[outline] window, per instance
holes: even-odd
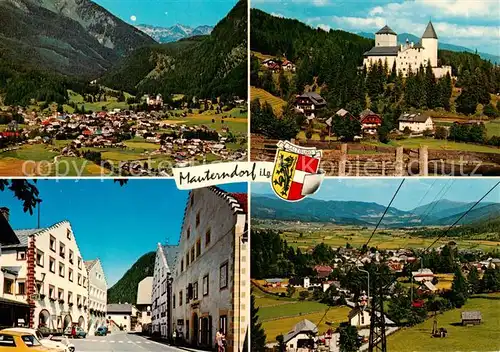
[[[25,283],[23,282],[18,282],[18,287],[17,294],[20,295],[25,295]]]
[[[78,269],[81,269],[82,265],[82,261],[81,257],[78,257]]]
[[[193,283],[192,287],[193,293],[193,299],[196,300],[198,299],[198,282],[194,282],[196,283]]]
[[[201,241],[202,240],[198,239],[196,245],[196,258],[198,258],[201,254]]]
[[[73,299],[72,293],[73,292],[68,292],[68,304],[72,303],[72,297]]]
[[[54,299],[55,297],[55,287],[51,285],[49,285],[49,298]]]
[[[24,250],[19,250],[21,251],[17,251],[17,260],[26,260],[26,251]]]
[[[59,251],[60,257],[65,258],[66,253],[65,249],[65,245],[61,242],[60,241]]]
[[[203,277],[203,296],[207,296],[209,293],[209,276],[207,275]]]
[[[67,239],[70,240],[71,240],[71,230],[69,229],[67,229]]]
[[[183,293],[181,290],[179,293],[179,306],[182,306],[183,302]]]
[[[176,306],[176,298],[175,293],[172,298],[172,303],[174,310]]]
[[[68,278],[70,282],[73,282],[73,271],[70,267],[69,269],[69,273]]]
[[[221,329],[224,335],[227,335],[227,316],[225,315],[221,315],[219,319],[219,329]]]
[[[56,239],[52,236],[50,236],[50,248],[54,253],[56,250]]]
[[[58,299],[60,300],[64,300],[64,290],[60,288],[58,290]]]
[[[124,316],[124,320],[127,320],[127,316]]]
[[[210,244],[211,238],[211,229],[209,229],[206,231],[205,238],[205,246],[208,246]]]
[[[188,253],[186,255],[186,269],[188,267],[190,262],[189,259],[189,250]]]
[[[49,268],[50,272],[55,273],[55,263],[56,263],[54,258],[50,257],[49,260]]]
[[[190,237],[190,227],[188,227],[187,232],[187,239],[191,238]]]
[[[16,347],[15,340],[14,342],[14,337],[10,335],[6,335],[0,334],[0,346],[3,347]]]
[[[42,251],[38,250],[37,251],[36,258],[36,262],[38,266],[43,267],[44,265],[44,253]]]
[[[78,281],[77,282],[80,287],[82,284],[82,278],[81,274],[78,274]]]
[[[228,284],[228,262],[226,262],[220,266],[220,288],[221,290],[227,288]]]
[[[65,275],[65,267],[63,263],[59,263],[59,275],[60,277],[64,277]]]
[[[4,281],[4,293],[7,294],[13,294],[13,280],[5,278]]]
[[[184,260],[181,260],[181,272],[185,271],[184,270]]]
[[[196,227],[198,227],[200,223],[200,213],[199,210],[196,216]]]
[[[195,249],[194,245],[191,249],[191,261],[192,263],[195,259]]]
[[[69,261],[72,265],[73,264],[74,258],[74,252],[71,250],[69,250]]]
[[[43,294],[43,286],[42,282],[37,282],[36,285],[36,293],[41,294]]]

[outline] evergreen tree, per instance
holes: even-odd
[[[280,94],[283,99],[286,99],[289,93],[289,86],[290,86],[288,78],[285,76],[284,71],[285,70],[280,70],[279,79]]]
[[[481,289],[481,283],[479,277],[478,271],[476,267],[472,267],[468,274],[467,279],[469,286],[470,293],[475,294],[475,293],[479,293]]]
[[[339,338],[340,352],[356,352],[361,346],[362,342],[358,338],[358,332],[356,327],[351,325],[347,323],[342,323],[339,327],[339,331],[340,335]]]
[[[351,118],[348,116],[342,117],[335,115],[333,123],[332,129],[336,136],[343,141],[353,141],[354,137],[361,134],[361,125],[357,118]]]
[[[263,77],[262,75],[262,88],[268,92],[274,95],[276,94],[276,89],[273,77],[272,71],[271,70],[267,70],[264,73]]]
[[[432,109],[440,104],[441,100],[439,96],[436,84],[436,79],[433,72],[432,68],[429,62],[425,69],[425,79],[424,84],[426,95],[426,106],[431,109]]]
[[[500,291],[500,270],[496,269],[491,266],[486,269],[482,279],[481,282],[481,286],[483,291],[486,292],[493,292]]]
[[[454,275],[450,297],[450,299],[454,306],[458,308],[462,307],[466,303],[468,296],[468,284],[461,271],[457,265]]]
[[[259,321],[258,312],[259,309],[255,306],[255,297],[252,293],[251,298],[251,303],[250,307],[251,311],[251,352],[261,352],[265,351],[265,347],[266,337],[264,329]]]

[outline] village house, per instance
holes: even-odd
[[[136,307],[139,311],[139,315],[138,326],[136,330],[143,332],[151,332],[152,318],[152,300],[153,276],[148,276],[139,282],[137,290],[137,294]]]
[[[302,350],[306,351],[310,350],[314,348],[314,338],[312,337],[318,333],[318,329],[316,325],[310,321],[305,319],[295,325],[292,330],[287,333],[284,337],[283,341],[286,346],[286,351],[293,352],[303,351]]]
[[[152,309],[152,334],[158,334],[165,338],[169,337],[171,332],[172,321],[170,321],[169,308],[172,304],[170,302],[173,293],[172,293],[171,289],[173,278],[173,270],[178,259],[179,246],[164,245],[158,243],[156,252],[154,272],[152,284],[152,295],[151,299]]]
[[[332,266],[324,265],[316,265],[313,269],[316,273],[317,274],[317,278],[324,279],[328,277],[333,271],[334,270],[330,267]]]
[[[317,117],[317,111],[325,107],[327,103],[320,95],[314,92],[307,92],[296,97],[295,104],[296,109],[302,113],[306,116],[309,121]]]
[[[248,337],[249,320],[248,309],[250,302],[250,253],[248,243],[247,195],[239,193],[227,193],[216,187],[208,187],[191,191],[186,206],[179,247],[179,256],[175,263],[172,291],[172,327],[187,344],[201,348],[213,348],[217,330],[222,330],[226,337],[228,351],[243,350]]]
[[[162,96],[161,94],[157,94],[156,97],[152,97],[148,95],[146,95],[146,104],[150,106],[159,106],[159,107],[163,106],[163,101]]]
[[[89,283],[88,288],[88,332],[91,336],[98,327],[106,325],[107,290],[108,288],[104,272],[100,259],[94,259],[96,260],[85,261],[84,263],[87,270]]]
[[[432,271],[432,270],[424,268],[413,272],[412,273],[413,280],[416,282],[431,281],[432,281],[435,276]]]
[[[407,128],[414,133],[421,133],[427,130],[434,130],[434,125],[433,121],[431,117],[425,114],[421,113],[403,113],[398,120],[399,126],[398,130],[403,131]]]
[[[369,326],[370,326],[371,321],[370,310],[366,309],[364,309],[359,306],[357,306],[351,310],[348,315],[349,323],[351,326],[355,326],[358,328],[363,328]]]
[[[435,30],[430,20],[422,36],[420,43],[411,43],[407,40],[405,44],[397,44],[397,35],[391,28],[386,25],[375,34],[375,46],[364,54],[364,58],[363,65],[369,69],[373,65],[378,62],[386,66],[389,71],[392,69],[395,63],[396,72],[399,72],[406,77],[410,71],[415,72],[422,66],[430,65],[437,79],[451,73],[451,66],[438,66],[438,38]]]
[[[117,329],[129,332],[135,331],[136,326],[139,312],[135,306],[127,303],[123,304],[120,303],[116,304],[107,304],[107,315],[108,323],[111,327],[111,329]]]
[[[377,133],[378,129],[381,125],[382,123],[382,119],[379,115],[368,109],[367,109],[362,112],[361,113],[359,117],[359,121],[361,125],[362,131],[365,134],[373,135]]]
[[[461,319],[462,325],[466,326],[469,325],[480,325],[482,321],[482,316],[480,311],[463,311],[465,312],[461,312]]]
[[[30,304],[29,320],[25,323],[30,327],[44,329],[51,332],[62,332],[71,325],[76,324],[86,330],[88,321],[88,275],[72,230],[69,222],[63,221],[46,228],[19,230],[14,231],[20,243],[2,246],[2,254],[0,258],[0,267],[7,270],[12,279],[4,279],[4,298]]]
[[[13,294],[22,293],[24,281],[17,282],[17,276],[18,270],[7,267],[0,267],[0,327],[5,327],[22,326],[28,324],[30,313],[30,309],[26,299],[13,299]],[[0,264],[2,260],[2,246],[19,245],[20,242],[9,222],[9,216],[10,212],[8,208],[2,207],[0,211]]]
[[[295,72],[296,70],[296,66],[290,61],[286,59],[282,62],[281,67],[284,71]]]
[[[433,293],[437,291],[437,288],[433,285],[431,281],[427,281],[426,280],[422,281],[420,286],[418,287],[417,291],[420,295],[425,294],[429,294]]]

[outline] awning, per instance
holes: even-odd
[[[28,303],[18,301],[4,298],[2,297],[0,297],[0,305],[13,305],[25,307],[29,308],[29,307]]]

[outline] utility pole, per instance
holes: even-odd
[[[384,286],[382,280],[375,279],[374,282],[374,293],[373,291],[370,325],[369,345],[368,350],[370,352],[378,351],[383,352],[387,352],[387,347],[385,325],[384,302],[383,298],[384,296]]]

